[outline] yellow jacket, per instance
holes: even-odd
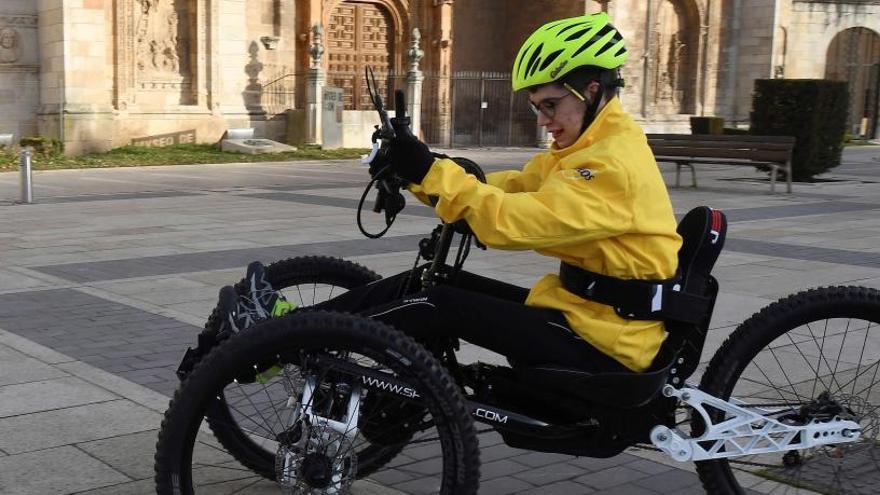
[[[512,250],[530,249],[593,272],[624,279],[666,279],[674,276],[681,242],[668,193],[643,131],[622,108],[618,98],[612,98],[591,125],[572,146],[560,149],[554,144],[549,151],[536,155],[519,171],[505,171],[489,174],[485,185],[450,160],[439,160],[434,163],[420,186],[412,186],[411,191],[424,198],[423,194],[437,197],[436,214],[446,222],[465,219],[477,237],[489,247]],[[526,305],[561,310],[576,333],[588,342],[632,370],[642,371],[649,367],[666,335],[662,322],[622,319],[608,306],[583,299],[563,289],[557,274],[547,274],[533,286],[526,301]]]

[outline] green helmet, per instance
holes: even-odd
[[[623,65],[629,56],[622,36],[611,23],[608,14],[604,12],[558,20],[548,23],[539,28],[525,41],[514,62],[512,74],[513,91],[558,81],[571,71],[584,66],[592,66],[607,69],[615,69]]]

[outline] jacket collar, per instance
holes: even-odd
[[[581,135],[576,142],[565,148],[559,148],[555,142],[551,146],[549,153],[558,159],[565,158],[573,153],[588,147],[598,140],[607,135],[611,129],[620,123],[621,119],[625,114],[618,97],[613,97],[605,105],[588,128]]]

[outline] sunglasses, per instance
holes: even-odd
[[[567,93],[561,96],[557,97],[546,98],[537,103],[528,100],[529,107],[536,116],[541,114],[550,119],[554,119],[558,103],[558,102],[570,96],[574,96],[583,101],[585,100],[582,95],[567,84],[563,84],[568,91]]]

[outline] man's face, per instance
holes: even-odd
[[[586,109],[586,104],[561,85],[555,84],[550,84],[540,87],[529,94],[529,99],[533,106],[538,109],[537,121],[538,125],[544,126],[553,136],[558,147],[563,148],[573,145],[579,137]]]
[[[14,34],[8,31],[2,31],[0,34],[0,46],[9,49],[14,47],[15,43],[15,38]]]

